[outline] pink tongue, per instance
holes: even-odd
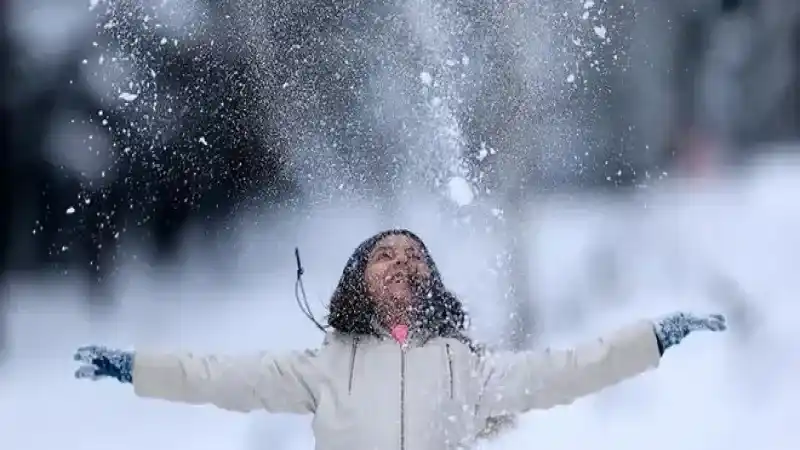
[[[395,325],[391,330],[391,335],[398,343],[403,344],[406,342],[408,336],[409,330],[407,325]]]

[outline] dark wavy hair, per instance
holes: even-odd
[[[374,327],[376,312],[374,303],[367,293],[365,271],[370,254],[380,240],[390,235],[401,235],[411,238],[420,245],[431,274],[427,293],[421,296],[422,303],[417,311],[419,324],[423,329],[437,336],[455,337],[467,340],[465,333],[467,315],[460,300],[452,293],[445,288],[439,271],[423,241],[416,234],[404,229],[391,229],[374,235],[360,244],[349,259],[330,302],[329,308],[328,325],[337,331],[343,333],[361,335],[375,335],[379,333]]]

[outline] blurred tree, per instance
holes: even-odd
[[[529,347],[536,332],[535,317],[535,302],[530,290],[532,270],[529,266],[530,242],[527,238],[527,230],[532,226],[528,216],[530,200],[537,190],[532,188],[541,172],[537,170],[540,147],[543,143],[538,137],[537,128],[552,110],[547,106],[539,106],[515,67],[514,48],[501,40],[492,46],[484,64],[485,82],[476,98],[475,105],[465,109],[474,112],[474,116],[463,119],[470,144],[469,160],[473,163],[472,171],[485,183],[484,189],[502,212],[502,225],[496,230],[504,242],[501,260],[503,265],[499,282],[505,287],[505,303],[509,313],[505,343],[515,349]],[[494,22],[488,21],[481,25],[491,27]],[[502,17],[494,16],[495,21],[502,21]],[[480,105],[492,105],[481,109]]]
[[[240,205],[256,203],[269,206],[288,201],[296,192],[293,178],[286,168],[285,142],[275,131],[276,124],[248,108],[254,93],[245,55],[236,48],[236,36],[215,1],[213,26],[197,34],[190,45],[163,45],[162,28],[141,27],[148,13],[145,4],[122,2],[98,5],[96,33],[87,30],[56,59],[56,66],[43,78],[32,72],[24,78],[18,70],[7,74],[7,92],[0,106],[11,141],[0,150],[0,199],[6,213],[0,223],[0,258],[3,275],[10,269],[31,273],[78,271],[88,277],[92,287],[87,298],[98,307],[112,301],[107,282],[120,263],[133,255],[120,250],[120,242],[141,257],[140,249],[153,248],[151,257],[144,255],[145,261],[166,263],[172,261],[185,229],[194,223],[212,238],[206,242],[211,248],[236,226],[228,220]],[[98,83],[112,83],[120,61],[134,61],[159,81],[142,88],[137,99],[120,103],[119,90],[130,90],[134,80],[116,80],[108,93],[98,91]],[[62,164],[63,157],[94,152],[110,161],[101,180],[88,178],[85,172]],[[22,49],[12,50],[11,28],[2,27],[0,55],[4,71],[22,66]],[[95,136],[82,135],[89,129],[78,125],[93,126],[99,130]]]
[[[800,23],[800,4],[791,0],[756,2],[745,0],[705,0],[664,3],[642,2],[636,23],[637,46],[649,63],[635,68],[636,83],[641,84],[638,129],[647,131],[641,138],[644,143],[661,149],[661,166],[703,172],[713,166],[740,162],[755,145],[770,141],[800,138],[797,72],[798,52],[793,38]]]
[[[13,205],[14,195],[13,191],[14,183],[11,154],[15,145],[14,136],[11,132],[17,124],[7,90],[11,87],[9,81],[13,76],[11,60],[11,42],[8,24],[8,1],[0,4],[0,80],[3,80],[3,94],[0,98],[0,159],[0,217],[0,365],[4,360],[6,342],[6,317],[9,300],[7,280],[9,267],[9,254],[14,210]]]
[[[507,334],[508,343],[511,348],[520,350],[532,347],[539,332],[536,314],[536,300],[531,289],[532,277],[532,270],[530,266],[531,248],[531,241],[528,237],[529,229],[535,226],[528,216],[530,202],[521,202],[512,198],[506,202],[506,224],[505,235],[507,262],[506,282],[508,287],[507,300],[511,311]]]

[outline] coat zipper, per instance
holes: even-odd
[[[348,394],[352,393],[353,382],[354,376],[354,368],[355,364],[357,347],[358,343],[358,339],[354,338],[352,342],[351,355],[350,362],[348,386]]]
[[[449,383],[450,399],[454,399],[454,380],[453,365],[453,361],[450,344],[448,343],[445,348],[448,366]]]
[[[401,348],[401,358],[400,365],[401,363],[400,386],[400,450],[405,450],[405,383],[406,361],[406,348],[404,344]]]

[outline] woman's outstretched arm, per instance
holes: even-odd
[[[559,405],[569,404],[578,399],[657,367],[664,350],[679,343],[689,333],[699,330],[721,331],[725,329],[725,319],[718,315],[699,317],[683,313],[677,313],[655,321],[643,321],[624,327],[602,338],[595,339],[569,349],[536,351],[490,353],[481,358],[479,372],[482,376],[483,388],[478,408],[484,416],[490,416],[520,413],[535,409],[546,409]]]
[[[76,372],[76,377],[94,379],[110,377],[125,383],[132,383],[136,394],[141,397],[162,399],[170,401],[191,404],[210,404],[224,409],[243,412],[258,410],[280,413],[313,413],[316,406],[315,388],[320,377],[317,362],[317,353],[313,351],[292,352],[284,354],[263,353],[239,356],[209,355],[197,355],[190,353],[164,353],[144,351],[130,352],[109,349],[97,346],[88,346],[78,350],[74,358],[86,364]]]

